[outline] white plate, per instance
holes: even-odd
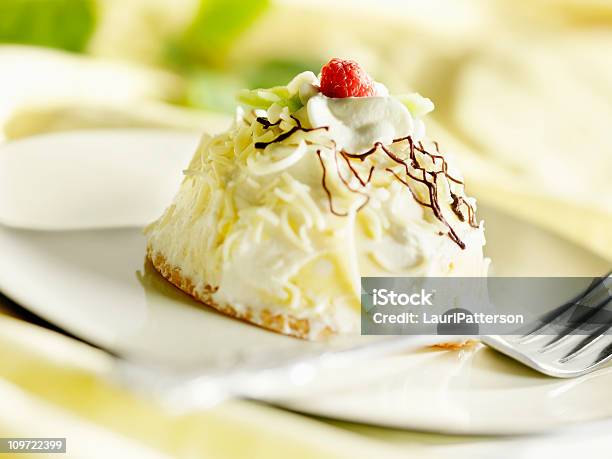
[[[123,130],[100,130],[41,135],[2,145],[0,157],[0,224],[33,229],[73,229],[140,226],[158,217],[161,206],[172,198],[181,180],[181,174],[176,173],[187,165],[199,141],[199,136],[173,131],[137,129]]]
[[[0,289],[26,307],[77,335],[131,357],[151,359],[173,366],[188,367],[227,359],[235,361],[250,355],[319,349],[307,343],[261,330],[204,309],[152,272],[144,263],[144,239],[139,228],[109,228],[115,226],[143,225],[165,206],[197,139],[190,135],[149,131],[94,131],[74,134],[49,135],[0,148],[0,177],[11,176],[13,188],[0,181],[0,221],[37,229],[0,227]],[[353,421],[407,428],[463,433],[515,433],[547,430],[569,423],[612,416],[612,400],[609,396],[612,372],[607,370],[576,380],[557,380],[540,376],[487,349],[481,348],[461,352],[413,351],[356,364],[340,371],[322,371],[311,384],[270,400],[299,411]],[[608,270],[606,261],[546,232],[492,210],[481,209],[487,224],[488,251],[496,275],[598,275]],[[83,208],[95,208],[81,219]],[[139,182],[139,193],[134,193],[134,179]],[[157,183],[164,183],[163,190],[154,192]],[[53,212],[40,212],[46,206],[53,206]],[[6,195],[21,201],[18,207]],[[121,156],[104,153],[121,150]],[[74,163],[81,155],[90,159]],[[46,195],[45,188],[51,188],[54,194]],[[92,154],[91,144],[100,146]],[[84,169],[90,176],[83,181]],[[35,180],[26,176],[34,171]]]
[[[145,242],[142,227],[160,215],[178,188],[182,174],[198,143],[198,137],[190,134],[158,130],[100,130],[46,135],[8,144],[0,149],[0,223],[0,289],[14,300],[55,324],[89,341],[127,358],[182,370],[194,367],[230,367],[236,363],[265,357],[271,364],[328,349],[340,350],[360,344],[364,339],[337,340],[325,345],[298,340],[266,331],[229,318],[206,308],[170,285],[145,262]]]

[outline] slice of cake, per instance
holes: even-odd
[[[180,289],[220,312],[278,332],[312,340],[336,333],[360,331],[360,276],[477,276],[486,274],[487,262],[483,257],[484,231],[475,214],[475,201],[465,195],[463,179],[445,150],[426,138],[422,117],[434,108],[431,101],[416,94],[391,97],[383,85],[375,82],[354,62],[334,59],[324,66],[319,77],[308,71],[298,75],[286,86],[241,92],[235,123],[227,132],[213,137],[204,137],[187,170],[178,194],[162,216],[148,227],[148,257],[159,272]]]

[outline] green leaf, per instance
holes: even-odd
[[[271,88],[248,90],[240,90],[237,95],[237,100],[240,104],[254,108],[267,109],[273,104],[275,103],[283,107],[288,107],[290,112],[293,113],[298,110],[303,106],[298,94],[291,95],[286,86],[279,86]]]
[[[35,45],[51,47],[78,52],[84,50],[94,29],[96,20],[95,10],[92,0],[0,0],[0,42]]]
[[[238,92],[236,98],[239,103],[243,105],[249,106],[255,108],[263,109],[267,109],[274,103],[281,100],[273,94],[260,90],[249,90],[243,89]]]

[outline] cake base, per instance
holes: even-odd
[[[162,254],[154,252],[151,247],[147,247],[147,257],[157,271],[172,284],[201,303],[218,311],[223,314],[278,333],[306,340],[322,340],[338,332],[327,325],[321,324],[312,319],[299,318],[287,313],[282,314],[274,313],[267,309],[257,310],[248,306],[238,309],[229,304],[220,304],[214,301],[212,296],[218,287],[206,285],[202,291],[196,290],[194,282],[182,274],[181,269],[168,263],[166,259]]]
[[[240,307],[241,311],[228,304],[219,304],[212,299],[212,294],[216,291],[216,287],[206,285],[203,293],[196,291],[192,280],[182,275],[181,268],[170,265],[164,256],[154,252],[148,246],[147,251],[147,257],[155,269],[167,280],[175,286],[201,303],[225,315],[260,327],[271,331],[301,339],[316,341],[323,340],[336,334],[338,330],[335,330],[328,325],[323,326],[310,319],[298,318],[289,314],[274,314],[266,309],[257,312],[251,307]],[[473,340],[466,340],[462,342],[442,342],[429,347],[440,350],[461,350],[473,347],[479,341]],[[312,333],[312,329],[319,329],[319,333]]]

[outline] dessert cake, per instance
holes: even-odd
[[[235,120],[230,130],[214,137],[204,136],[190,164],[176,197],[160,218],[146,229],[148,257],[158,271],[174,285],[211,307],[223,313],[280,333],[308,339],[319,339],[334,333],[358,333],[360,325],[360,276],[477,276],[486,274],[487,262],[483,255],[484,227],[476,218],[476,202],[465,194],[463,179],[449,154],[437,143],[426,138],[423,117],[434,108],[431,101],[417,94],[390,96],[384,85],[373,81],[356,62],[332,58],[318,76],[311,72],[301,73],[285,86],[241,92]]]

